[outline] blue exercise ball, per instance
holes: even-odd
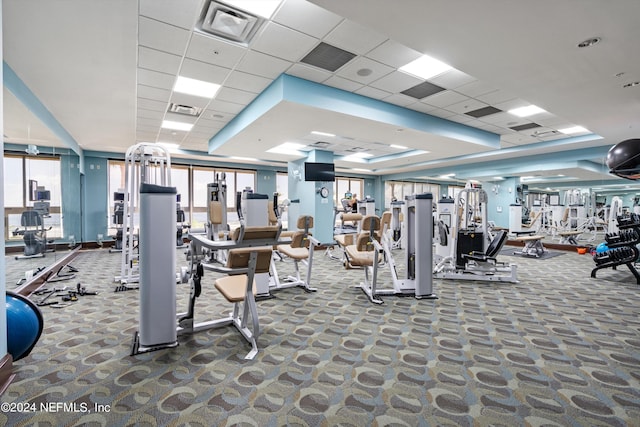
[[[27,298],[15,293],[7,291],[6,298],[7,338],[7,345],[8,353],[12,355],[13,360],[18,360],[28,355],[36,344],[41,335],[43,328],[43,319],[42,314],[37,306]]]
[[[596,246],[596,253],[600,253],[605,252],[609,250],[608,246],[606,242],[602,242]]]

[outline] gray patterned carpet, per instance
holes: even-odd
[[[250,348],[233,328],[220,328],[180,338],[179,347],[129,357],[132,336],[137,327],[138,291],[114,292],[113,277],[118,273],[119,255],[100,250],[82,252],[72,264],[79,269],[77,280],[100,295],[84,297],[66,308],[42,307],[46,322],[45,333],[30,356],[15,363],[16,378],[2,397],[1,402],[76,404],[76,413],[70,406],[56,412],[0,413],[0,425],[19,426],[435,426],[640,426],[640,288],[626,269],[598,271],[598,280],[588,277],[594,265],[590,256],[570,253],[544,260],[510,257],[504,260],[517,263],[519,283],[435,281],[437,301],[385,296],[383,306],[372,305],[361,291],[350,286],[361,282],[363,271],[343,269],[339,262],[317,253],[314,262],[313,283],[320,291],[310,294],[297,287],[278,291],[276,298],[258,302],[262,333],[259,339],[260,352],[253,362],[241,359]],[[217,274],[206,272],[195,320],[220,317],[229,309],[211,285]],[[189,285],[178,285],[179,311],[184,310]],[[290,264],[278,263],[281,277],[291,270]],[[186,266],[182,251],[177,261]]]

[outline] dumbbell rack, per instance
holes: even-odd
[[[596,272],[601,269],[608,268],[615,268],[620,265],[626,265],[635,277],[638,285],[640,282],[640,274],[633,264],[639,259],[640,253],[636,245],[640,242],[640,215],[635,214],[617,217],[619,232],[605,234],[605,240],[609,249],[603,252],[594,254],[593,258],[597,265],[591,272],[591,277],[596,278]]]

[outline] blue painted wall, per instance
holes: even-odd
[[[487,215],[489,221],[493,221],[496,226],[509,228],[509,206],[516,202],[516,188],[519,182],[518,178],[508,178],[504,180],[487,182],[482,182],[482,187],[486,192],[488,196],[487,207],[488,210]]]
[[[92,242],[97,241],[97,235],[102,234],[106,239],[108,226],[108,204],[111,199],[108,193],[108,159],[104,158],[98,158],[85,156],[85,174],[82,181],[84,198],[83,209],[83,242]]]
[[[256,193],[267,194],[271,200],[273,196],[277,189],[276,176],[276,171],[268,170],[256,170]]]
[[[62,213],[63,223],[63,240],[70,241],[72,235],[77,243],[82,240],[82,235],[81,198],[78,196],[81,195],[79,158],[76,154],[60,155],[61,183]]]

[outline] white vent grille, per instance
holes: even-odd
[[[247,45],[264,21],[264,19],[213,1],[206,2],[200,18],[196,26],[196,30],[204,33]]]
[[[168,111],[173,113],[191,116],[192,117],[197,117],[201,114],[202,110],[201,108],[197,107],[171,103],[169,107]]]

